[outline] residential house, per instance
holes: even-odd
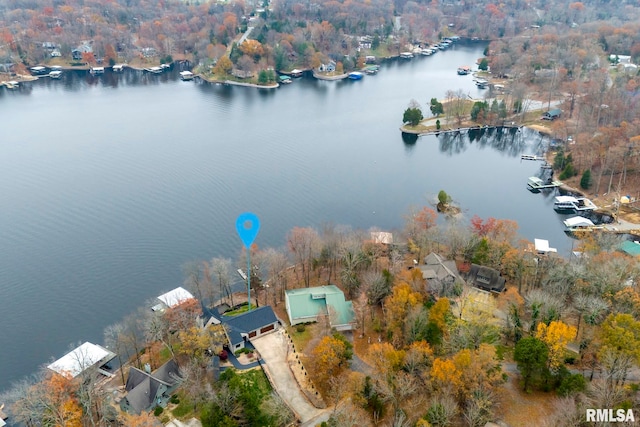
[[[204,327],[211,327],[208,325],[223,325],[228,343],[228,347],[234,352],[245,347],[245,343],[250,340],[278,329],[280,323],[271,306],[263,306],[235,316],[225,316],[219,313],[217,309],[203,308],[204,314],[202,320]]]
[[[181,380],[179,373],[179,369],[175,361],[171,359],[159,368],[153,373],[143,371],[134,367],[130,368],[128,378],[125,387],[126,395],[120,402],[120,406],[122,410],[130,413],[138,414],[151,411],[157,406],[165,406],[173,392],[178,386]]]
[[[352,324],[355,316],[351,300],[346,302],[344,294],[337,286],[333,285],[287,290],[285,293],[285,299],[286,309],[289,319],[291,325],[310,322],[317,322],[319,317],[328,316],[331,327],[339,331],[354,329]]]
[[[548,120],[552,121],[555,120],[560,117],[562,113],[562,109],[553,109],[544,113],[542,117],[543,120]]]
[[[495,293],[500,293],[505,290],[505,279],[501,277],[499,271],[496,270],[489,267],[472,264],[468,276],[468,282],[470,285],[483,290]]]
[[[424,258],[424,265],[417,266],[422,272],[423,277],[427,282],[427,290],[440,296],[446,296],[451,294],[456,283],[461,285],[465,282],[460,275],[454,260],[445,260],[436,253],[431,253]]]
[[[91,42],[85,42],[76,48],[72,50],[72,58],[77,61],[83,59],[83,54],[86,53],[93,53],[93,49],[91,45]]]
[[[324,63],[319,66],[318,71],[321,72],[325,72],[329,73],[331,72],[335,72],[336,68],[336,63],[332,60],[325,64]]]

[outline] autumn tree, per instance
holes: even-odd
[[[311,351],[310,358],[310,367],[314,372],[319,384],[327,387],[329,379],[336,376],[344,369],[348,366],[348,362],[352,356],[352,346],[341,334],[335,334],[332,336],[327,336],[323,337],[315,348]]]
[[[548,325],[544,323],[539,323],[536,332],[536,338],[540,340],[546,344],[548,348],[548,362],[550,370],[554,372],[558,371],[563,363],[566,347],[576,336],[577,331],[575,327],[566,324],[561,321],[553,321]]]
[[[600,335],[601,345],[598,353],[598,357],[605,370],[606,379],[610,383],[616,385],[624,382],[632,365],[640,363],[640,322],[634,319],[631,315],[618,313],[619,314],[610,314],[604,321],[601,327]]]

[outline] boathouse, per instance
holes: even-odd
[[[163,311],[168,308],[173,308],[189,300],[196,299],[189,291],[181,287],[179,287],[172,290],[157,297],[160,302],[152,307],[151,308],[152,311]]]
[[[100,373],[111,378],[113,374],[103,369],[107,363],[116,357],[116,354],[101,346],[87,342],[85,342],[64,356],[47,366],[48,369],[61,375],[66,376],[76,377],[88,370],[94,368]]]

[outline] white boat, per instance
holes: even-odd
[[[363,73],[358,71],[353,71],[355,72],[351,72],[348,74],[348,78],[352,80],[360,80],[362,79],[364,75]]]
[[[145,68],[145,71],[147,71],[151,73],[156,74],[162,73],[163,70],[164,69],[158,66],[154,66],[154,67]]]
[[[459,68],[458,66],[457,73],[459,75],[467,75],[472,73],[471,68],[468,66],[460,66]]]
[[[184,81],[191,80],[194,78],[194,74],[192,72],[188,71],[182,71],[178,74],[180,74],[180,78]]]
[[[414,57],[413,53],[411,52],[403,52],[400,54],[400,58],[405,59],[410,59]]]
[[[90,73],[94,75],[97,75],[104,74],[104,67],[93,67],[90,69]]]
[[[112,70],[113,72],[118,73],[123,72],[125,64],[115,64],[117,65],[113,65]]]
[[[59,79],[61,76],[62,75],[62,71],[58,70],[54,70],[56,71],[52,71],[49,73],[49,77],[50,77],[53,79]]]
[[[4,85],[8,88],[6,89],[15,89],[19,88],[19,82],[17,81],[8,81],[4,83],[6,84]]]
[[[556,196],[554,200],[554,209],[558,212],[565,212],[569,213],[574,212],[588,212],[597,209],[597,207],[593,202],[588,199],[583,197],[563,196]]]
[[[421,54],[425,56],[429,56],[433,54],[435,52],[431,49],[429,48],[425,48],[421,50]]]

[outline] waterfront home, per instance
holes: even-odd
[[[173,392],[179,386],[181,379],[178,366],[174,360],[172,358],[154,372],[145,372],[150,370],[149,364],[145,366],[145,371],[132,367],[129,370],[129,375],[125,387],[126,395],[120,402],[120,406],[123,411],[130,413],[138,414],[151,411],[157,406],[165,407],[168,402]]]
[[[219,313],[217,309],[203,308],[203,315],[201,319],[201,324],[206,328],[218,325],[222,330],[226,336],[226,341],[223,345],[234,352],[245,347],[246,342],[252,339],[276,330],[279,328],[280,323],[271,306],[263,306],[235,316],[228,316]]]
[[[542,120],[547,120],[552,121],[557,119],[561,117],[562,111],[561,109],[553,109],[544,113],[542,117]]]
[[[436,253],[431,253],[424,258],[424,264],[417,267],[422,271],[422,276],[427,282],[427,289],[431,292],[443,296],[450,294],[453,288],[456,283],[463,284],[464,280],[460,275],[458,269],[454,260],[446,260]]]
[[[563,196],[556,196],[554,199],[554,210],[560,213],[565,213],[586,212],[595,210],[597,207],[593,202],[588,199],[583,197]]]
[[[152,311],[163,311],[169,308],[173,308],[185,302],[196,299],[189,291],[181,287],[178,287],[157,297],[157,298],[161,302],[151,308]]]
[[[473,264],[472,263],[468,276],[468,282],[471,286],[494,293],[502,293],[505,289],[505,278],[501,277],[499,271],[489,267]]]
[[[318,71],[320,72],[324,72],[328,73],[333,72],[336,70],[336,63],[333,61],[329,61],[328,63],[324,64],[324,63],[319,66]],[[292,74],[293,76],[293,72],[292,70]]]
[[[88,370],[94,367],[100,373],[111,378],[113,374],[104,370],[106,364],[116,357],[116,354],[101,346],[87,342],[85,342],[64,356],[57,360],[47,366],[48,369],[61,375],[68,375],[74,378]]]
[[[91,45],[91,42],[85,42],[76,48],[72,50],[72,59],[76,61],[82,60],[83,58],[83,54],[86,53],[93,53],[93,49]]]
[[[317,322],[319,318],[326,316],[332,328],[341,331],[353,329],[353,324],[355,317],[352,302],[346,300],[343,292],[335,285],[295,289],[285,291],[285,305],[291,326],[298,324],[310,322]]]

